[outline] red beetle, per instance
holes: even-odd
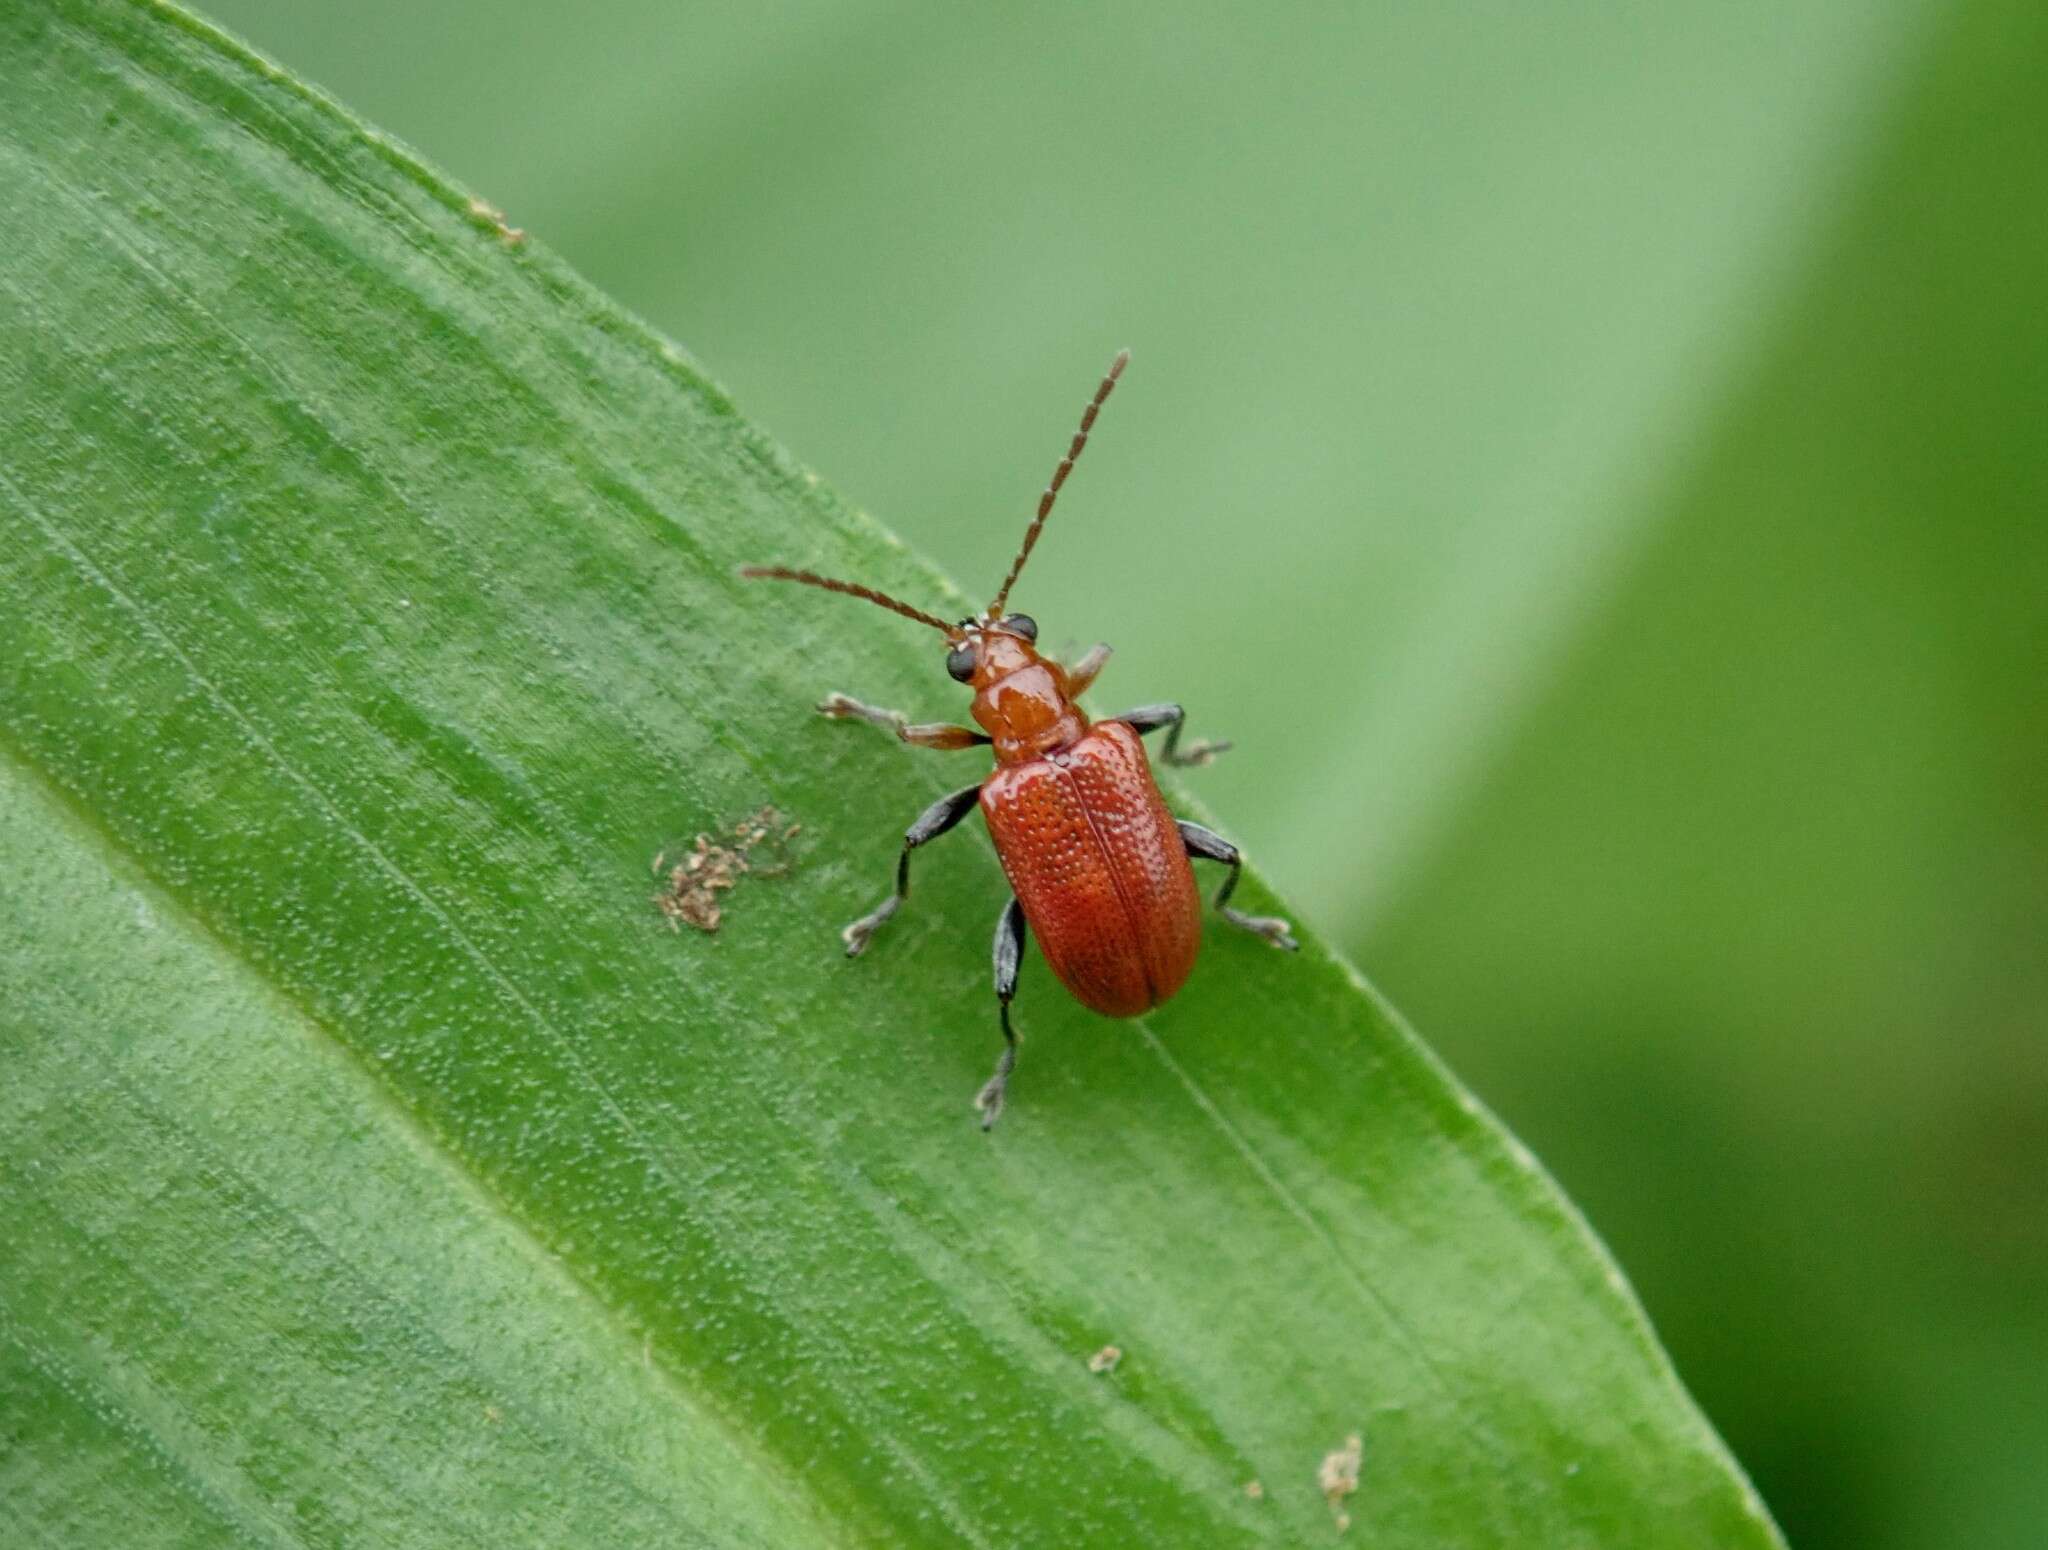
[[[1200,904],[1189,857],[1217,860],[1231,868],[1215,902],[1225,920],[1289,951],[1297,947],[1285,920],[1246,914],[1228,905],[1242,866],[1238,850],[1211,830],[1171,817],[1152,776],[1140,736],[1166,727],[1163,760],[1173,766],[1203,765],[1229,744],[1204,741],[1179,748],[1184,713],[1177,704],[1149,705],[1092,724],[1076,703],[1109,659],[1110,647],[1098,644],[1070,669],[1037,652],[1037,623],[1003,608],[1102,406],[1128,363],[1128,352],[1120,352],[1087,408],[995,600],[982,615],[952,624],[864,586],[781,566],[746,567],[744,576],[793,581],[865,599],[940,631],[948,641],[947,671],[976,690],[971,713],[983,731],[950,724],[910,724],[904,716],[833,692],[817,708],[828,717],[867,720],[911,744],[946,751],[992,744],[997,768],[987,779],[940,798],[905,833],[893,894],[841,932],[849,956],[858,955],[908,895],[910,852],[954,827],[979,804],[1014,894],[999,918],[994,945],[994,975],[1005,1047],[992,1077],[975,1099],[986,1130],[1000,1115],[1018,1044],[1010,1016],[1027,921],[1053,971],[1082,1004],[1103,1015],[1129,1018],[1163,1003],[1181,987],[1193,966],[1200,939]]]

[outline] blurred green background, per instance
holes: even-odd
[[[1197,780],[1225,824],[1549,1162],[1621,1256],[1694,1389],[1800,1546],[2038,1546],[2048,1522],[2048,474],[2048,8],[2033,0],[1239,8],[599,2],[554,8],[214,0],[210,13],[444,166],[692,350],[786,446],[976,589],[993,586],[1084,397],[1119,344],[1137,359],[1018,597],[1052,641],[1118,645],[1096,708],[1173,697],[1239,749]],[[857,689],[862,633],[891,625],[849,613],[846,661],[819,663],[819,686]],[[954,713],[938,674],[923,715]]]

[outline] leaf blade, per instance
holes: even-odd
[[[1628,1533],[1665,1543],[1773,1543],[1769,1525],[1670,1375],[1631,1300],[1547,1183],[1335,958],[1213,938],[1187,995],[1125,1034],[1067,1005],[1032,964],[1018,1005],[1031,1039],[1016,1106],[992,1145],[975,1136],[966,1102],[994,1050],[982,955],[999,879],[985,840],[923,867],[915,907],[861,964],[833,961],[830,924],[863,907],[895,849],[871,790],[899,782],[905,819],[959,769],[808,719],[803,707],[853,658],[869,696],[929,704],[928,648],[737,581],[743,560],[801,558],[927,598],[942,584],[753,433],[690,364],[394,149],[208,31],[159,9],[76,2],[10,22],[0,186],[34,237],[0,267],[5,408],[0,707],[22,928],[4,939],[6,983],[24,1006],[66,949],[100,1004],[46,1007],[14,1034],[46,1063],[21,1100],[51,1116],[71,1052],[133,1070],[125,1092],[80,1099],[113,1148],[108,1170],[46,1199],[9,1175],[51,1258],[1,1307],[48,1352],[87,1275],[85,1240],[125,1217],[163,1143],[139,1098],[175,1090],[174,1120],[219,1125],[243,1193],[212,1194],[204,1165],[165,1178],[166,1229],[89,1327],[127,1384],[162,1368],[163,1419],[105,1433],[186,1462],[268,1412],[258,1336],[211,1322],[197,1244],[248,1218],[307,1236],[317,1168],[287,1189],[253,1160],[327,1134],[295,1101],[268,1148],[252,1114],[198,1078],[209,1048],[188,1032],[182,1067],[134,1042],[159,1012],[123,1001],[134,944],[84,929],[132,895],[180,925],[181,951],[143,986],[166,995],[175,973],[287,1008],[236,1059],[307,1047],[354,1064],[376,1128],[425,1136],[504,1244],[559,1268],[614,1414],[668,1420],[659,1449],[691,1458],[688,1499],[590,1467],[521,1501],[519,1453],[492,1453],[498,1475],[394,1497],[374,1484],[440,1433],[421,1419],[484,1391],[470,1365],[414,1372],[396,1334],[346,1353],[406,1424],[354,1457],[370,1406],[356,1389],[290,1409],[307,1474],[269,1474],[263,1450],[211,1462],[220,1487],[188,1510],[245,1539],[312,1543],[400,1524],[422,1542],[472,1543],[501,1511],[546,1537],[626,1536],[665,1513],[707,1542],[1274,1542],[1329,1530],[1314,1465],[1350,1431],[1367,1436],[1366,1488],[1351,1510],[1391,1543]],[[804,822],[812,853],[786,884],[747,883],[717,938],[670,936],[646,902],[652,851],[770,802]],[[361,1283],[346,1317],[366,1326],[392,1244],[359,1221],[340,1260],[266,1262],[250,1294],[316,1367],[331,1335],[313,1286]],[[152,1290],[182,1300],[143,1322],[176,1333],[156,1368],[123,1325]],[[41,911],[35,893],[98,863],[99,903]],[[550,1349],[533,1382],[561,1414],[583,1401]],[[194,1374],[226,1350],[253,1379],[212,1389]],[[1107,1383],[1084,1360],[1111,1340],[1129,1355]]]

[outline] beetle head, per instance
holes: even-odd
[[[958,638],[950,640],[946,664],[949,675],[959,682],[973,684],[978,688],[1038,660],[1035,650],[1037,623],[1027,615],[1013,614],[997,619],[963,619],[957,623]]]

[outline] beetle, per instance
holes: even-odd
[[[943,751],[993,747],[993,773],[936,800],[910,825],[903,838],[893,892],[840,933],[848,956],[858,956],[908,896],[911,854],[980,808],[1013,893],[998,919],[993,950],[994,982],[1004,1046],[993,1074],[974,1100],[987,1131],[1001,1113],[1019,1045],[1010,1014],[1028,926],[1053,972],[1082,1005],[1107,1017],[1136,1017],[1174,996],[1192,970],[1200,939],[1200,899],[1189,858],[1217,861],[1230,868],[1214,902],[1224,920],[1290,952],[1297,947],[1287,920],[1244,913],[1229,904],[1243,865],[1238,849],[1208,828],[1172,817],[1153,778],[1141,737],[1164,728],[1163,763],[1178,767],[1203,765],[1231,745],[1218,740],[1179,745],[1185,722],[1179,704],[1150,704],[1093,723],[1076,703],[1106,665],[1111,649],[1099,643],[1069,668],[1038,651],[1036,621],[1004,608],[1102,408],[1128,364],[1129,351],[1120,351],[1086,408],[994,600],[982,614],[950,623],[872,588],[781,565],[745,566],[743,577],[794,582],[866,600],[943,634],[948,674],[975,691],[970,714],[981,730],[948,723],[911,724],[904,715],[834,692],[816,707],[823,716],[875,724],[914,746]]]

